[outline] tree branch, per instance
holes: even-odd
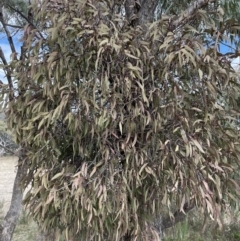
[[[25,16],[22,12],[10,5],[11,4],[6,3],[7,6],[11,9],[17,13],[31,25],[36,29],[37,29],[33,22],[32,21],[31,22],[29,18]]]
[[[22,26],[10,24],[6,24],[6,26],[13,28],[22,29]]]
[[[6,3],[6,4],[10,9],[14,11],[18,14],[25,20],[26,20],[27,23],[35,29],[38,30],[35,24],[33,22],[33,16],[31,12],[31,9],[29,9],[28,15],[29,15],[28,17],[23,14],[22,12],[10,5],[11,4]],[[39,31],[38,31],[39,35],[43,38],[44,38],[41,32]]]
[[[0,147],[1,147],[6,150],[6,151],[11,153],[15,156],[18,156],[15,151],[12,150],[8,148],[2,144],[0,142]]]
[[[9,88],[11,92],[9,96],[9,99],[12,100],[14,98],[13,85],[11,74],[11,72],[8,66],[8,64],[6,60],[5,56],[1,47],[0,48],[0,58],[2,61],[4,65],[4,70],[6,71],[6,75],[8,83]]]
[[[142,26],[149,23],[153,22],[154,18],[154,14],[157,6],[159,3],[159,1],[157,0],[141,0],[141,7],[138,14],[138,23],[141,27]]]
[[[189,8],[185,10],[183,14],[181,14],[181,16],[172,22],[172,24],[174,28],[175,29],[181,25],[186,23],[193,18],[196,12],[200,9],[206,6],[211,2],[215,2],[217,0],[196,0]]]
[[[126,17],[130,24],[131,25],[135,25],[132,27],[139,25],[143,28],[146,24],[151,23],[154,19],[154,13],[159,2],[158,0],[126,0],[125,5]]]
[[[125,5],[125,7],[126,17],[130,25],[131,23],[134,20],[132,19],[136,19],[136,13],[135,4],[135,0],[126,0]]]
[[[11,35],[8,29],[4,20],[3,13],[3,4],[4,3],[0,2],[0,21],[2,24],[5,32],[7,36],[10,47],[13,54],[17,52],[16,51]]]

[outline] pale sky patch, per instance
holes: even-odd
[[[239,71],[240,67],[240,57],[236,58],[231,62],[232,67],[236,70],[238,69]]]

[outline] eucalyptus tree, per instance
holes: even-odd
[[[226,202],[235,202],[240,190],[237,182],[240,148],[237,120],[239,113],[237,106],[239,94],[239,76],[231,66],[231,59],[239,55],[238,50],[224,55],[219,51],[219,42],[232,42],[231,36],[238,36],[239,22],[223,14],[229,5],[225,2],[210,0],[195,0],[181,1],[178,6],[174,1],[138,0],[113,1],[103,0],[51,0],[34,0],[31,5],[31,15],[35,21],[28,21],[22,38],[23,46],[19,59],[16,54],[9,65],[5,67],[9,72],[8,85],[3,86],[3,95],[8,97],[6,114],[9,126],[14,132],[17,141],[23,148],[28,169],[23,182],[24,186],[30,183],[32,187],[25,199],[26,205],[39,224],[46,230],[56,230],[57,238],[64,234],[67,240],[159,240],[162,235],[162,229],[171,226],[189,210],[196,206],[207,212],[220,224],[221,211]],[[168,208],[170,217],[160,220],[163,208]]]

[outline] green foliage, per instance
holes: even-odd
[[[26,219],[24,222],[20,223],[18,221],[18,223],[14,232],[12,240],[15,241],[23,241],[21,240],[29,241],[38,240],[36,237],[39,231],[37,224],[32,220],[30,219]],[[48,240],[44,240],[46,241],[50,241],[50,239]],[[23,216],[20,216],[20,220],[22,217]]]
[[[21,214],[18,220],[18,224],[21,225],[27,224],[29,220],[29,216],[26,210],[23,209]]]
[[[233,240],[236,241],[234,240],[239,241],[240,239],[240,232],[235,232],[237,233],[233,233],[232,237],[233,235]]]
[[[189,222],[185,221],[184,222],[176,226],[174,229],[175,238],[170,239],[172,238],[167,239],[168,241],[172,241],[177,240],[182,241],[189,240],[189,232],[190,234],[189,229],[188,223]]]
[[[222,231],[219,231],[213,221],[209,219],[205,220],[207,223],[206,228],[206,232],[202,233],[203,220],[202,216],[199,212],[195,211],[188,215],[185,221],[176,225],[175,227],[166,230],[166,235],[164,240],[169,241],[176,241],[180,240],[185,241],[216,241],[214,240],[223,241],[238,241],[239,227],[239,220],[240,216],[236,213],[234,213],[235,222],[226,223]],[[16,232],[15,232],[13,237],[13,241],[22,241],[23,239],[26,241],[40,240],[35,237],[39,235],[39,229],[35,222],[31,219],[27,219],[27,223],[18,224],[16,228]],[[55,240],[50,238],[49,239],[44,239],[44,241]],[[65,241],[65,239],[61,237],[60,241]]]
[[[36,220],[46,229],[54,229],[60,236],[64,230],[67,238],[90,240],[119,240],[124,237],[131,237],[131,240],[148,240],[158,235],[152,224],[163,208],[168,207],[171,215],[173,206],[183,209],[185,202],[191,202],[205,210],[217,220],[226,201],[235,202],[240,190],[236,180],[239,176],[235,169],[239,166],[240,152],[239,133],[236,120],[239,116],[237,105],[239,94],[239,76],[232,68],[229,60],[219,53],[218,45],[221,38],[226,38],[230,32],[236,32],[236,23],[228,23],[226,30],[222,8],[212,9],[206,4],[190,14],[194,16],[183,14],[179,18],[174,15],[163,16],[157,21],[140,26],[128,22],[121,9],[119,2],[74,0],[53,2],[42,0],[40,6],[38,1],[33,1],[32,10],[40,28],[46,34],[40,37],[37,30],[26,29],[23,39],[25,52],[21,59],[12,61],[11,66],[16,82],[14,92],[11,88],[5,89],[9,95],[7,118],[19,144],[24,146],[29,162],[29,171],[25,179],[25,184],[31,182],[32,187],[24,200]],[[192,23],[193,18],[199,20]],[[218,35],[212,35],[217,30]]]
[[[15,152],[18,147],[16,143],[14,142],[14,138],[12,133],[7,127],[6,121],[4,120],[0,120],[0,155],[5,155],[3,156],[11,155]]]
[[[166,230],[166,235],[164,240],[169,241],[179,241],[177,240],[190,241],[192,240],[197,241],[212,241],[216,240],[221,241],[237,241],[239,236],[239,226],[240,218],[239,213],[232,210],[231,216],[233,220],[229,219],[228,215],[222,215],[225,219],[223,226],[221,231],[214,221],[209,218],[205,218],[196,210],[188,214],[186,218],[183,223],[179,223],[172,228]]]

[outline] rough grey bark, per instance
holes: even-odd
[[[47,233],[42,230],[40,230],[36,237],[35,241],[53,241],[57,240],[55,238],[54,232],[50,233]],[[71,241],[70,239],[69,241]]]
[[[23,190],[20,185],[20,181],[22,178],[26,173],[26,163],[24,163],[23,159],[19,157],[18,164],[18,165],[16,177],[14,181],[13,191],[10,208],[9,209],[1,225],[0,226],[0,241],[11,241],[17,222],[18,219],[22,209]]]
[[[141,0],[140,3],[141,7],[138,14],[138,22],[140,26],[142,26],[146,23],[150,23],[153,22],[154,18],[154,14],[159,3],[159,0]]]
[[[141,26],[144,30],[145,25],[148,23],[149,23],[153,22],[154,18],[154,14],[156,10],[158,3],[159,5],[159,0],[126,0],[125,5],[126,17],[129,22],[129,24],[133,26],[133,27],[137,25]]]

